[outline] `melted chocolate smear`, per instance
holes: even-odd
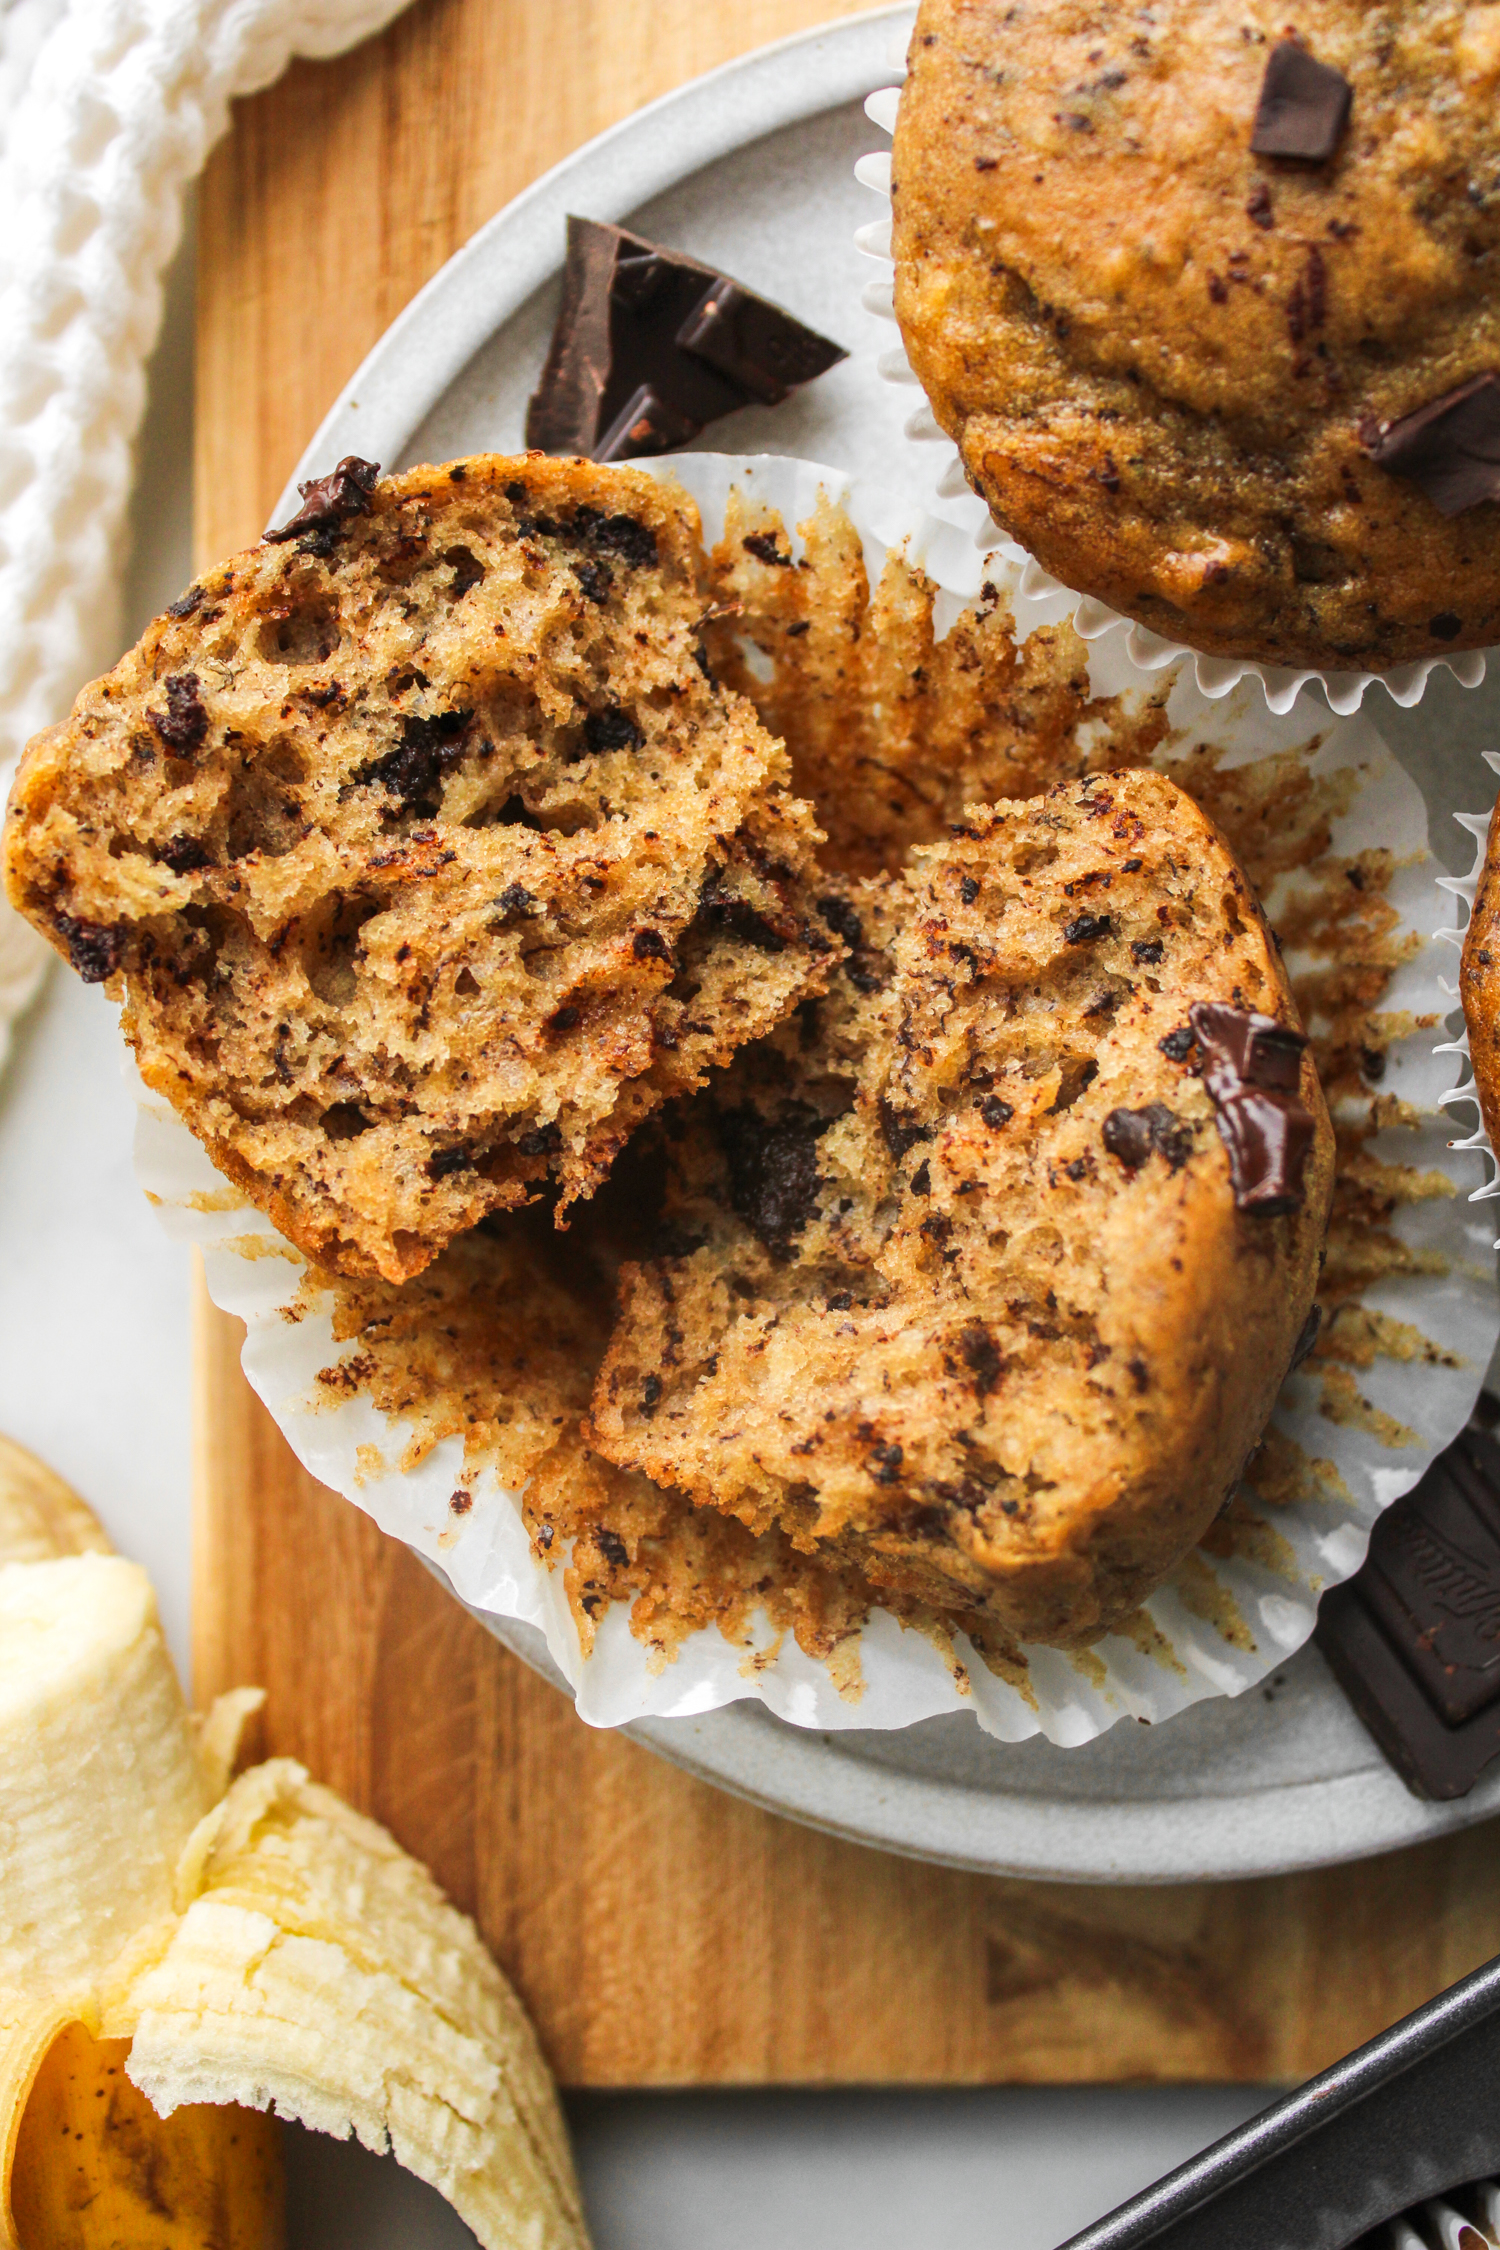
[[[1307,1043],[1302,1034],[1266,1016],[1220,1004],[1194,1004],[1189,1020],[1203,1057],[1202,1078],[1215,1107],[1217,1125],[1228,1154],[1236,1207],[1254,1216],[1277,1216],[1295,1209],[1302,1199],[1302,1175],[1316,1133],[1313,1117],[1298,1096],[1301,1057]]]
[[[1321,163],[1333,156],[1348,125],[1354,90],[1338,70],[1313,58],[1295,39],[1284,39],[1273,48],[1266,63],[1250,144],[1253,154]]]
[[[780,1263],[789,1259],[791,1242],[817,1213],[818,1140],[830,1121],[805,1104],[787,1103],[773,1122],[749,1104],[720,1114],[716,1128],[728,1168],[729,1200],[734,1211]]]
[[[1445,518],[1455,517],[1482,502],[1500,498],[1500,379],[1486,372],[1393,422],[1368,420],[1360,427],[1360,441],[1374,464],[1417,484]]]
[[[379,465],[350,454],[342,458],[326,477],[298,483],[303,505],[282,527],[268,529],[264,536],[268,542],[283,543],[309,532],[334,532],[351,518],[368,512],[370,495],[379,477]]]
[[[163,712],[148,708],[146,716],[163,743],[177,755],[187,756],[202,743],[208,731],[208,715],[199,698],[199,676],[189,672],[168,677],[162,685],[167,709]]]
[[[542,375],[527,412],[526,444],[554,455],[580,455],[604,462],[657,454],[688,442],[708,423],[751,403],[774,404],[848,355],[841,348],[717,270],[616,227],[570,215],[562,302]]]

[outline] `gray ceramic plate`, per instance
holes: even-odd
[[[554,318],[566,212],[625,220],[757,284],[851,348],[851,360],[779,409],[748,409],[707,433],[713,450],[790,452],[899,485],[914,452],[900,431],[912,399],[879,379],[872,361],[891,336],[859,301],[869,271],[850,238],[879,208],[852,176],[857,156],[886,144],[862,114],[864,95],[899,78],[911,9],[870,14],[760,52],[671,94],[571,157],[480,230],[387,332],[325,422],[296,473],[317,474],[347,450],[396,466],[483,449],[520,449],[525,405]],[[1420,1805],[1389,1772],[1310,1648],[1262,1690],[1197,1705],[1158,1731],[1126,1723],[1081,1749],[994,1743],[966,1716],[939,1717],[898,1733],[801,1733],[747,1702],[702,1717],[641,1723],[630,1731],[674,1762],[759,1804],[869,1844],[984,1871],[1090,1881],[1171,1881],[1268,1873],[1363,1856],[1474,1821],[1500,1806],[1500,1770],[1457,1807]],[[1379,707],[1377,720],[1427,791],[1439,853],[1448,853],[1446,813],[1485,805],[1494,791],[1475,748],[1500,738],[1500,693],[1465,696],[1441,679],[1414,713]],[[554,1679],[539,1633],[488,1617],[489,1629]]]

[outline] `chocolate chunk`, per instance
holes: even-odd
[[[817,1211],[818,1167],[817,1141],[830,1121],[803,1103],[788,1103],[773,1122],[749,1104],[720,1114],[716,1128],[727,1165],[731,1207],[780,1263],[789,1258],[791,1239],[807,1225]]]
[[[1085,913],[1074,918],[1065,928],[1063,934],[1065,942],[1070,945],[1093,941],[1111,933],[1112,923],[1110,915],[1096,915]]]
[[[429,1157],[426,1168],[429,1178],[436,1181],[474,1167],[474,1153],[467,1143],[458,1143],[448,1147],[437,1150]]]
[[[599,710],[589,712],[583,725],[584,741],[588,752],[595,755],[617,750],[634,751],[644,743],[645,733],[632,715],[620,705],[608,705]]]
[[[740,542],[745,551],[770,567],[792,568],[793,557],[779,550],[773,533],[763,532],[746,535]]]
[[[652,385],[640,385],[596,443],[593,457],[604,464],[657,455],[684,445],[697,435],[703,425],[662,397]]]
[[[699,927],[727,929],[742,940],[769,954],[779,953],[785,949],[786,939],[749,901],[724,887],[721,869],[711,868],[700,887],[699,904],[694,920]]]
[[[1353,98],[1353,88],[1337,69],[1316,60],[1294,39],[1282,39],[1267,58],[1250,144],[1253,154],[1325,163],[1334,153],[1347,127]]]
[[[829,928],[853,950],[857,950],[863,943],[864,933],[861,918],[848,900],[836,894],[817,899],[817,911]]]
[[[917,1143],[931,1138],[931,1128],[901,1114],[882,1096],[879,1102],[878,1112],[881,1134],[893,1162],[899,1163],[907,1152]]]
[[[167,605],[166,614],[176,619],[182,620],[192,616],[201,605],[206,589],[200,584],[193,584],[181,595]]]
[[[53,916],[54,926],[66,945],[71,965],[85,983],[103,983],[114,973],[119,964],[125,941],[125,933],[122,928],[97,924],[60,911]]]
[[[779,309],[726,278],[713,284],[678,332],[678,343],[767,404],[779,404],[790,392],[820,375],[844,355],[841,351]]]
[[[513,882],[504,889],[497,900],[498,907],[503,915],[530,918],[536,914],[538,902],[536,896],[518,883]]]
[[[999,1348],[990,1332],[980,1324],[974,1323],[960,1333],[959,1344],[962,1357],[974,1379],[975,1389],[981,1397],[992,1391],[998,1382],[1003,1363]]]
[[[570,216],[562,301],[540,382],[528,408],[527,446],[606,461],[656,454],[686,443],[707,424],[752,402],[775,403],[846,356],[842,349],[717,270],[622,229]]]
[[[628,1548],[622,1537],[611,1528],[600,1526],[594,1531],[595,1542],[606,1561],[614,1568],[625,1568],[629,1562]],[[661,1386],[659,1377],[649,1376],[643,1386],[643,1400],[647,1391],[654,1383],[656,1398],[660,1396]]]
[[[979,1112],[985,1124],[993,1129],[998,1129],[1010,1121],[1014,1114],[1013,1106],[998,1095],[991,1094],[983,1097],[978,1104]]]
[[[1204,1053],[1203,1075],[1211,1097],[1217,1100],[1231,1097],[1239,1084],[1282,1093],[1296,1093],[1300,1084],[1301,1057],[1308,1043],[1303,1034],[1268,1017],[1222,1004],[1196,1004],[1190,1010],[1191,1029]]]
[[[163,684],[166,712],[148,708],[146,715],[156,733],[167,747],[178,755],[187,755],[201,744],[208,731],[208,715],[199,698],[199,677],[191,672],[167,677]]]
[[[1500,1751],[1500,1447],[1491,1428],[1500,1403],[1482,1393],[1475,1421],[1431,1464],[1414,1490],[1385,1510],[1376,1521],[1367,1559],[1355,1577],[1322,1598],[1316,1634],[1319,1646],[1359,1717],[1414,1795],[1442,1800],[1465,1796]]]
[[[1500,498],[1500,379],[1485,372],[1394,422],[1367,420],[1359,430],[1360,441],[1375,464],[1416,483],[1444,517],[1451,518],[1482,502]]]
[[[673,958],[670,947],[661,933],[652,928],[641,928],[634,933],[632,941],[632,953],[637,960],[654,959],[670,964]]]
[[[1303,1171],[1315,1137],[1314,1119],[1299,1097],[1301,1057],[1307,1043],[1302,1034],[1263,1015],[1221,1004],[1195,1003],[1190,1010],[1190,1024],[1203,1055],[1202,1078],[1215,1107],[1217,1126],[1227,1149],[1236,1207],[1255,1216],[1276,1216],[1294,1209],[1301,1200]]]
[[[265,540],[279,544],[309,532],[332,532],[342,527],[349,519],[368,512],[370,495],[379,477],[379,465],[349,454],[341,459],[332,472],[320,479],[300,482],[298,488],[303,503],[299,510],[281,527],[266,530]]]
[[[178,834],[171,837],[161,850],[161,859],[174,874],[181,875],[201,870],[213,864],[213,854],[201,840],[182,834]]]
[[[1108,1114],[1102,1124],[1102,1137],[1106,1150],[1133,1172],[1145,1164],[1153,1152],[1162,1154],[1173,1171],[1180,1169],[1191,1153],[1192,1133],[1165,1104],[1156,1101],[1137,1111],[1119,1107]]]
[[[449,711],[426,717],[414,715],[403,718],[398,747],[356,769],[350,780],[355,785],[379,784],[399,800],[403,809],[425,819],[435,818],[441,809],[442,773],[462,756],[462,737],[472,714]]]
[[[1164,950],[1163,941],[1157,939],[1133,940],[1130,948],[1132,959],[1137,965],[1152,966],[1161,963]]]

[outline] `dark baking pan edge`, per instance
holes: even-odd
[[[1452,2186],[1490,2174],[1500,2165],[1500,1964],[1498,1957],[1061,2246],[1063,2250],[1286,2250],[1343,2250],[1381,2222]]]

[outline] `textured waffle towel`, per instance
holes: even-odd
[[[0,0],[0,791],[29,735],[65,714],[77,689],[118,655],[121,545],[148,356],[160,327],[163,273],[180,237],[183,192],[228,124],[229,102],[273,82],[294,55],[329,57],[380,29],[406,0],[8,0]],[[0,1062],[13,1019],[39,983],[47,948],[0,900]]]

